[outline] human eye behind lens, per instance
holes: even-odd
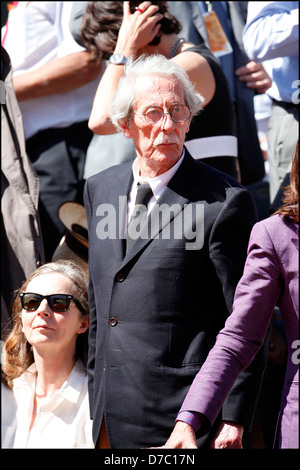
[[[176,106],[172,107],[171,112],[174,114],[178,114],[182,113],[182,112],[184,109],[183,105],[174,105]]]
[[[162,110],[160,108],[150,107],[152,108],[148,108],[145,114],[149,117],[156,117],[161,115],[162,114]]]
[[[34,295],[30,295],[25,297],[25,307],[29,310],[33,308],[36,308],[37,306],[40,302],[40,297]]]
[[[62,294],[52,295],[52,302],[59,305],[63,304],[67,304],[66,303],[68,299],[67,295]]]

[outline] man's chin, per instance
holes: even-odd
[[[182,152],[179,152],[178,147],[176,144],[161,144],[159,145],[158,145],[155,151],[153,156],[154,158],[155,159],[163,164],[168,162],[172,162],[177,161],[180,157]]]

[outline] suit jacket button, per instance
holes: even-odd
[[[112,327],[116,326],[118,322],[116,318],[115,317],[111,317],[109,320],[109,325]]]
[[[126,277],[124,273],[122,272],[120,272],[116,274],[115,280],[118,282],[122,282],[124,281]]]

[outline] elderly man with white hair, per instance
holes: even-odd
[[[177,64],[160,55],[150,55],[128,60],[112,104],[111,120],[126,136],[133,139],[136,152],[136,161],[112,167],[88,179],[85,188],[85,199],[89,236],[90,309],[89,360],[88,365],[90,401],[94,443],[99,448],[139,448],[156,447],[166,442],[177,418],[194,425],[198,447],[240,447],[244,427],[250,427],[264,365],[259,356],[235,385],[217,421],[218,430],[198,433],[197,415],[185,409],[177,416],[188,390],[231,311],[235,287],[242,274],[250,231],[257,219],[255,206],[251,194],[234,179],[194,159],[184,146],[185,137],[194,114],[201,112],[202,98],[194,89],[185,71]]]

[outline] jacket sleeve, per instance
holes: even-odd
[[[257,219],[256,209],[251,194],[244,190],[237,190],[224,206],[215,223],[210,242],[211,257],[223,287],[223,291],[228,311],[232,313],[234,294],[238,283],[243,273],[251,230]],[[267,360],[268,340],[266,340],[251,365],[240,374],[225,401],[222,410],[222,420],[242,424],[246,429],[250,429],[252,422]]]
[[[248,2],[248,11],[247,22],[244,29],[243,36],[243,41],[247,54],[251,60],[261,62],[284,56],[298,56],[299,52],[299,8],[296,2],[276,2],[273,1],[269,2]]]
[[[96,315],[94,295],[93,282],[92,284],[91,276],[89,276],[89,288],[88,293],[90,314],[89,337],[88,362],[87,364],[88,382],[89,402],[90,406],[90,414],[91,420],[93,417],[93,410],[94,388],[94,368],[95,364],[96,344],[97,317]],[[90,199],[89,194],[88,183],[86,183],[84,190],[84,202],[86,213],[88,227],[88,231],[90,231],[91,223],[92,208]]]

